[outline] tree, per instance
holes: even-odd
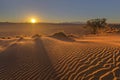
[[[92,32],[95,34],[98,33],[98,30],[101,29],[105,28],[107,23],[106,22],[106,18],[101,18],[103,19],[97,18],[99,19],[91,19],[87,21],[87,25],[91,27],[92,28]]]

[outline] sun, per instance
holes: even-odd
[[[31,23],[36,23],[36,19],[32,18],[31,21]]]

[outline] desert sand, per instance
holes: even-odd
[[[66,39],[60,40],[56,38],[45,36],[37,36],[33,37],[26,37],[22,38],[0,39],[0,80],[99,80],[119,80],[120,78],[120,40],[119,36],[94,36],[90,37],[90,36],[74,39],[76,41],[69,41]]]
[[[0,80],[120,80],[120,39],[119,35],[98,36],[94,35],[95,36],[89,36],[69,37],[65,35],[60,35],[56,34],[58,35],[48,36],[43,35],[41,36],[37,35],[33,36],[25,36],[19,37],[21,36],[13,37],[4,37],[0,38]],[[56,29],[51,28],[54,30]]]

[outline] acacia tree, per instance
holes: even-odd
[[[92,28],[92,32],[95,34],[98,33],[98,30],[104,28],[105,28],[107,23],[106,22],[106,18],[101,18],[103,19],[97,18],[99,19],[91,19],[87,21],[87,25],[91,27]]]

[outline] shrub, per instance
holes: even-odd
[[[11,37],[7,37],[7,39],[11,39]]]
[[[31,37],[33,38],[38,38],[42,36],[38,34],[37,34],[36,34]]]
[[[57,32],[59,33],[55,33],[50,37],[53,37],[60,40],[67,41],[76,41],[72,38],[73,36],[72,37],[63,32]]]
[[[6,39],[6,37],[1,37],[2,39]]]
[[[100,19],[92,19],[87,21],[87,26],[90,26],[92,29],[92,33],[94,34],[98,33],[99,30],[105,28],[107,24],[106,21],[106,19],[104,18]]]
[[[56,37],[67,37],[67,35],[63,32],[57,32],[59,33],[55,33],[51,36]]]

